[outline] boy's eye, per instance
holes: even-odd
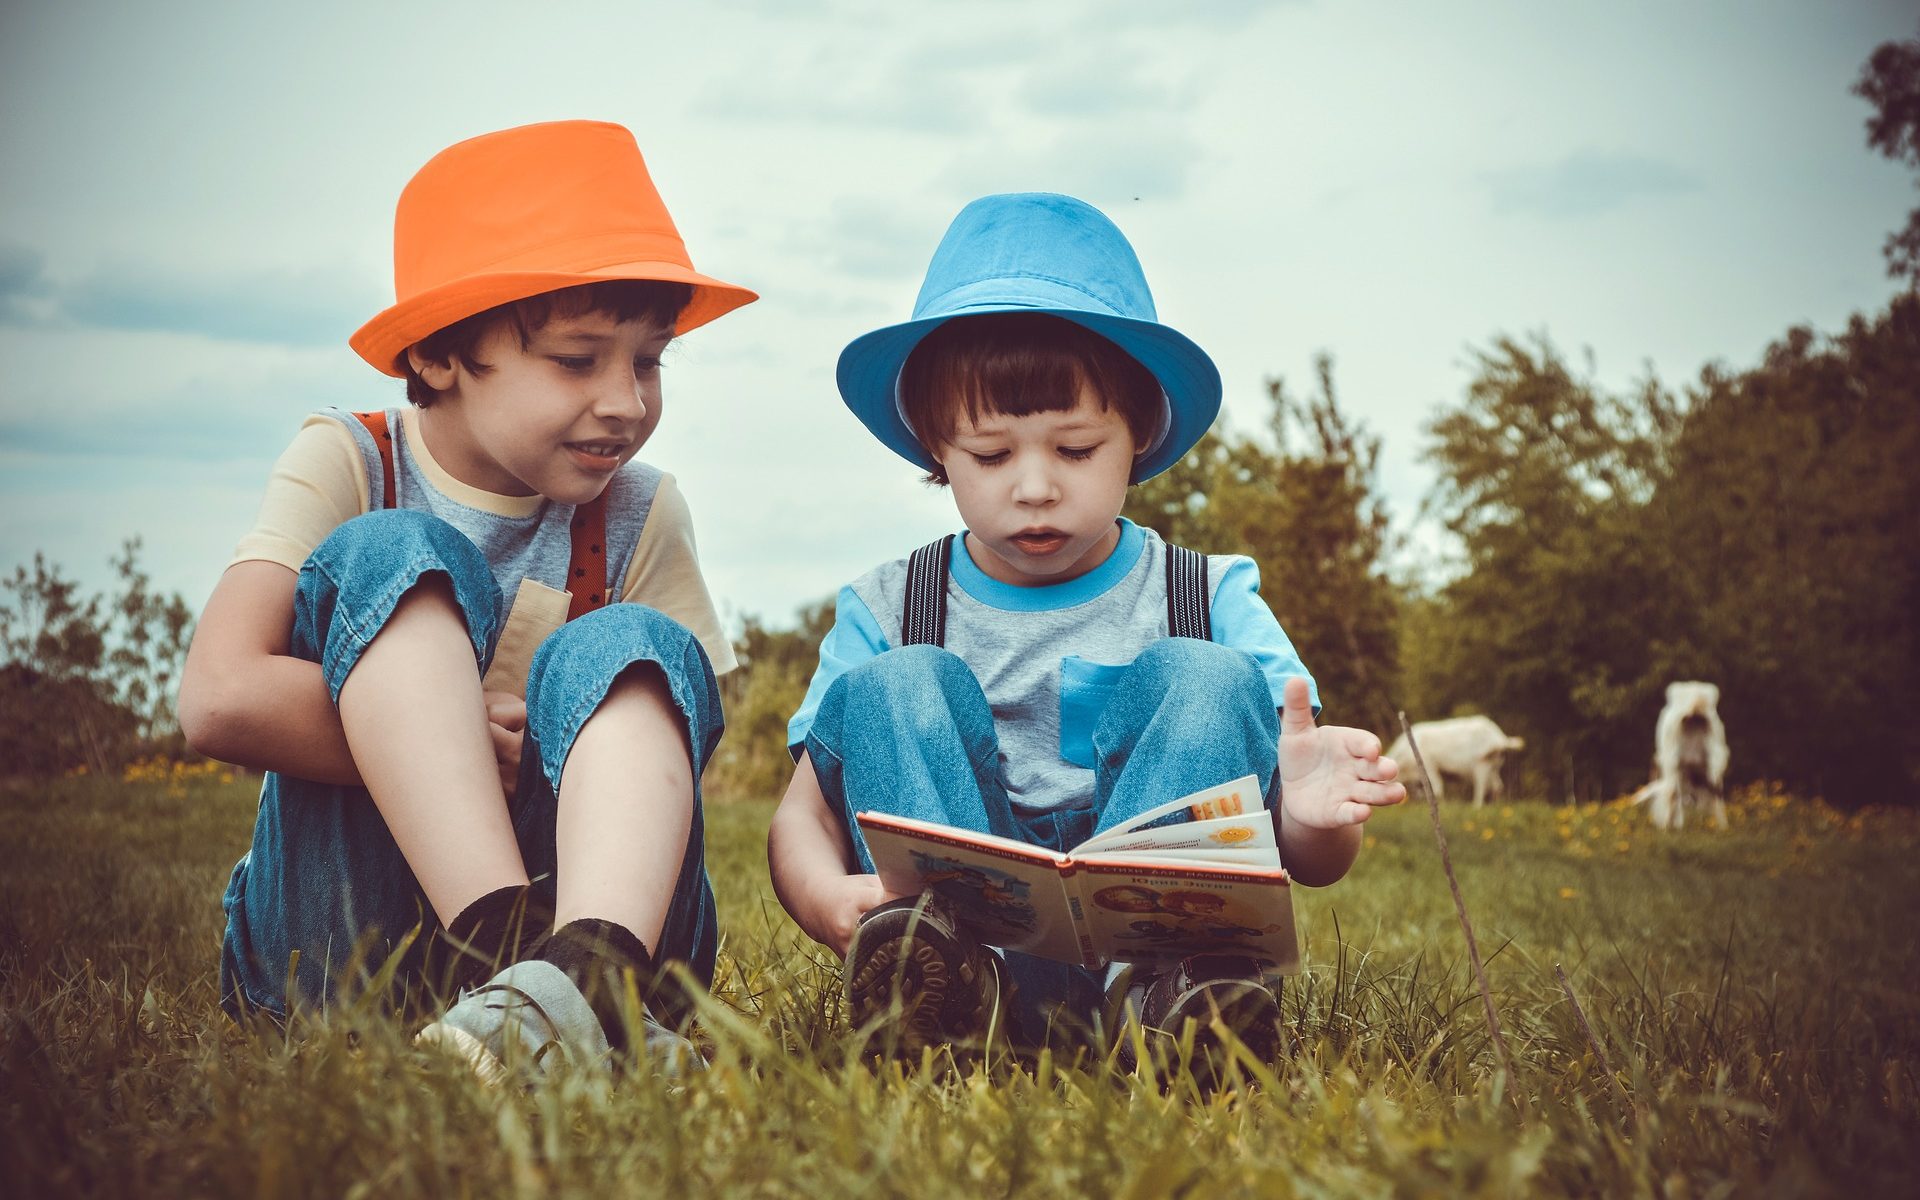
[[[1006,460],[1009,455],[1005,450],[991,453],[971,453],[971,457],[982,467],[989,467],[998,465]]]
[[[594,362],[593,356],[575,356],[558,355],[549,357],[564,370],[572,372],[583,372],[591,369]]]
[[[1082,447],[1060,447],[1058,452],[1064,457],[1071,460],[1082,461],[1091,458],[1098,448],[1098,444]]]
[[[647,355],[635,357],[634,366],[637,373],[646,374],[662,369],[663,361],[659,356]]]

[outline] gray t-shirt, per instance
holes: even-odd
[[[1165,544],[1155,532],[1122,519],[1120,540],[1105,562],[1074,580],[1042,587],[1024,587],[993,580],[973,563],[962,536],[954,541],[947,592],[946,647],[974,671],[993,713],[1001,754],[1001,778],[1013,803],[1022,810],[1042,811],[1091,805],[1094,785],[1092,734],[1118,676],[1147,645],[1166,636]],[[789,723],[789,747],[798,757],[821,699],[832,682],[848,669],[901,643],[907,559],[882,564],[840,591],[835,624],[822,643],[820,659],[802,706]],[[1259,592],[1258,567],[1242,555],[1209,555],[1213,641],[1248,652],[1261,667],[1279,709],[1285,679],[1297,675],[1313,681]]]

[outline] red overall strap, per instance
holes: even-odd
[[[394,455],[391,432],[388,425],[387,414],[383,411],[365,412],[351,414],[365,427],[372,437],[381,458],[383,489],[383,508],[396,508],[396,497]]]
[[[570,525],[571,551],[567,585],[571,596],[567,619],[571,620],[608,604],[608,574],[605,539],[606,523],[606,499],[609,488],[576,509]]]

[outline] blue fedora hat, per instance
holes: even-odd
[[[837,382],[847,406],[884,445],[925,470],[937,467],[902,416],[898,388],[902,366],[915,346],[935,328],[956,317],[987,313],[1030,312],[1066,318],[1110,340],[1145,366],[1160,382],[1168,405],[1160,436],[1137,460],[1131,479],[1136,483],[1168,469],[1200,439],[1217,415],[1223,392],[1218,370],[1205,352],[1179,332],[1160,323],[1139,261],[1125,237],[1103,213],[1081,200],[1046,192],[990,195],[969,203],[956,217],[936,249],[908,322],[879,329],[853,340],[838,358]]]

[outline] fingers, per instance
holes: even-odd
[[[1281,731],[1283,735],[1308,733],[1315,729],[1310,697],[1310,691],[1305,677],[1293,676],[1287,679],[1283,691],[1283,706],[1281,712]]]
[[[517,787],[524,735],[520,730],[505,728],[490,721],[489,730],[504,792],[511,799]]]
[[[1340,813],[1356,807],[1370,811],[1376,808],[1396,806],[1406,799],[1406,787],[1396,782],[1365,782],[1354,782],[1340,794],[1336,810],[1336,819]]]
[[[1408,796],[1405,786],[1397,782],[1388,782],[1369,785],[1372,789],[1362,797],[1365,803],[1378,807],[1390,807],[1404,802]]]
[[[1396,759],[1383,756],[1372,760],[1362,759],[1355,764],[1355,777],[1361,780],[1373,782],[1391,782],[1399,777],[1399,765]]]
[[[1405,789],[1400,783],[1386,784],[1363,784],[1358,786],[1353,793],[1336,807],[1335,818],[1338,823],[1346,825],[1364,824],[1379,808],[1390,807],[1402,803],[1406,797]]]
[[[1346,751],[1355,757],[1371,761],[1380,758],[1382,745],[1378,736],[1364,729],[1346,727],[1326,727],[1331,730],[1336,729]]]
[[[828,935],[823,941],[842,958],[846,956],[854,929],[865,912],[896,897],[886,888],[877,875],[863,874],[846,877],[839,891],[838,910],[834,913]]]
[[[511,731],[523,731],[526,724],[526,707],[523,699],[509,693],[489,691],[483,693],[488,721]]]

